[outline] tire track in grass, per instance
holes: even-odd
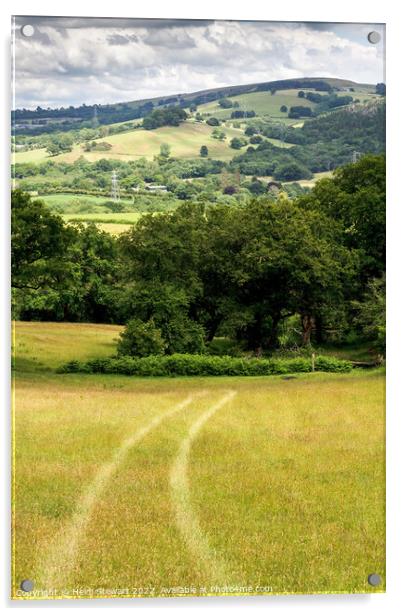
[[[202,566],[206,573],[217,581],[227,580],[228,576],[227,566],[210,545],[208,539],[202,530],[191,503],[188,470],[189,457],[191,446],[204,424],[220,409],[237,395],[237,391],[229,390],[224,397],[206,411],[190,426],[187,437],[181,443],[179,452],[171,468],[170,477],[171,494],[175,509],[177,526],[191,554]]]
[[[162,422],[189,406],[198,397],[205,395],[205,390],[189,396],[185,400],[179,403],[169,410],[156,416],[144,426],[140,428],[122,442],[109,461],[103,464],[82,496],[70,521],[56,536],[40,570],[39,581],[36,585],[47,589],[62,588],[66,585],[70,574],[75,564],[80,543],[85,533],[95,505],[110,480],[119,467],[124,461],[129,451]]]

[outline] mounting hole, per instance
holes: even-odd
[[[34,586],[34,584],[32,580],[26,579],[21,582],[20,587],[24,592],[30,592],[33,590]]]
[[[34,28],[31,24],[27,24],[23,26],[22,25],[21,31],[22,35],[26,37],[32,37],[34,33]]]
[[[367,37],[369,42],[372,44],[376,44],[380,42],[381,38],[381,36],[379,32],[375,31],[370,31]]]
[[[373,573],[368,576],[368,583],[372,586],[377,586],[381,584],[381,577],[379,574]]]

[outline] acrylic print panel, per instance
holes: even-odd
[[[311,593],[368,593],[385,591],[384,344],[385,141],[384,24],[156,20],[20,16],[13,19],[12,207],[13,363],[13,550],[12,594],[13,598],[145,597]]]

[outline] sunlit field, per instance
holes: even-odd
[[[286,113],[280,111],[280,107],[284,105],[288,108],[295,106],[302,105],[310,108],[313,110],[318,106],[305,98],[298,98],[298,89],[277,90],[273,96],[270,91],[264,91],[254,92],[228,97],[234,102],[238,102],[241,110],[249,111],[254,110],[259,117],[271,118],[274,121],[280,121],[290,125],[297,125],[301,121],[289,118]],[[223,109],[216,100],[199,106],[199,113],[208,113],[220,119],[230,119],[233,108]],[[354,100],[366,101],[370,101],[378,97],[369,86],[366,90],[364,87],[356,88],[354,92],[347,92],[343,93],[353,96]],[[307,93],[311,90],[300,88]]]
[[[384,578],[384,378],[381,370],[343,375],[310,373],[287,381],[280,377],[250,378],[140,378],[116,376],[56,374],[55,369],[66,360],[113,355],[119,326],[80,324],[16,323],[17,334],[14,387],[15,443],[13,596],[17,595],[21,579],[33,579],[38,596],[91,596],[101,589],[111,596],[241,593],[382,592],[385,584],[371,589],[367,584],[368,573],[377,572]]]
[[[153,130],[147,130],[139,129],[108,136],[99,140],[106,141],[113,146],[110,150],[103,152],[84,152],[81,145],[75,145],[71,152],[50,157],[44,148],[26,152],[18,152],[13,155],[13,163],[38,162],[45,160],[53,160],[57,162],[65,161],[70,163],[82,156],[92,162],[100,159],[109,158],[128,161],[144,157],[150,159],[159,154],[161,144],[166,143],[171,147],[171,156],[185,158],[195,158],[199,156],[199,152],[202,145],[207,145],[211,158],[226,160],[232,159],[236,152],[229,145],[230,140],[236,136],[243,136],[243,131],[235,128],[225,129],[227,140],[223,142],[211,137],[214,128],[204,123],[197,123],[191,120],[182,123],[179,127],[163,127]]]

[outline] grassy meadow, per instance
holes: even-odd
[[[137,212],[123,212],[119,213],[108,213],[72,214],[62,215],[62,218],[67,222],[95,223],[99,229],[113,235],[118,235],[129,230],[138,220],[142,214]]]
[[[111,158],[124,161],[136,160],[142,157],[150,159],[159,154],[160,146],[165,143],[171,147],[171,156],[185,158],[195,158],[199,156],[200,147],[205,144],[208,148],[210,158],[222,160],[230,160],[234,154],[234,150],[230,148],[229,143],[234,136],[243,136],[243,130],[235,128],[226,128],[227,139],[223,142],[211,137],[214,128],[204,123],[197,123],[192,120],[188,120],[177,127],[164,126],[154,130],[137,129],[102,138],[95,141],[106,141],[112,145],[111,149],[105,152],[99,151],[85,152],[80,144],[74,145],[72,151],[50,157],[44,148],[23,152],[12,153],[13,163],[38,162],[46,160],[72,163],[82,155],[91,162],[106,158]]]
[[[47,195],[40,195],[38,198],[42,201],[53,211],[60,214],[65,222],[70,222],[95,223],[98,228],[114,235],[118,235],[130,229],[132,225],[136,223],[142,214],[140,212],[126,211],[112,213],[105,203],[111,200],[106,197],[82,194],[62,193],[56,193]],[[119,202],[124,209],[131,210],[135,205],[135,200],[121,198]]]
[[[277,91],[273,96],[269,91],[255,92],[229,97],[233,102],[238,102],[241,110],[249,111],[254,110],[259,117],[264,116],[283,121],[284,123],[294,124],[297,120],[287,118],[287,114],[279,111],[281,106],[285,104],[288,108],[291,106],[302,105],[314,109],[316,105],[309,100],[297,98],[298,90],[290,89],[281,91]],[[198,109],[200,113],[208,113],[220,119],[229,119],[232,112],[237,110],[232,108],[226,109],[221,108],[217,101],[200,105]]]
[[[318,106],[305,98],[298,98],[299,89],[287,89],[285,90],[279,90],[273,95],[268,91],[253,92],[229,97],[233,102],[238,102],[241,110],[249,111],[254,110],[259,117],[270,118],[275,121],[280,121],[286,124],[295,126],[300,124],[300,120],[288,118],[286,113],[280,111],[280,107],[284,105],[287,107],[302,105],[310,108],[313,110]],[[218,104],[218,100],[198,106],[199,113],[207,113],[220,119],[229,119],[234,108],[224,109]],[[354,100],[369,101],[378,97],[371,88],[357,87],[354,92],[339,92],[339,95],[348,95],[353,96]],[[307,93],[312,90],[300,88]]]
[[[110,202],[111,198],[106,196],[99,196],[75,193],[51,193],[53,194],[40,195],[39,198],[52,210],[61,211],[67,215],[83,214],[88,209],[94,210],[97,213],[110,213],[110,209],[108,209],[105,203]],[[133,208],[133,199],[120,198],[120,204],[128,208]]]
[[[121,327],[110,325],[16,322],[14,357],[14,529],[13,596],[17,596],[21,579],[34,579],[37,597],[216,594],[220,592],[234,594],[250,593],[382,592],[385,586],[369,588],[366,575],[375,571],[384,577],[384,378],[382,370],[336,375],[315,373],[284,380],[280,377],[250,378],[138,378],[107,375],[56,374],[57,366],[69,360],[112,355]]]

